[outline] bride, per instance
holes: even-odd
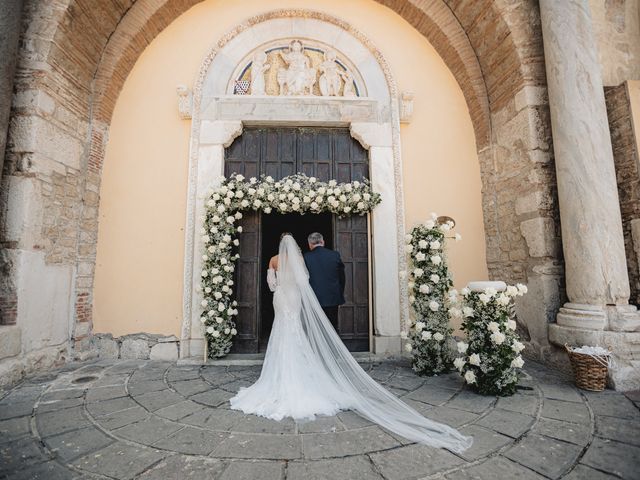
[[[318,415],[334,415],[342,410],[351,410],[388,430],[415,442],[460,452],[470,447],[473,440],[450,427],[427,419],[377,383],[363,370],[344,345],[326,317],[309,283],[309,276],[299,247],[291,234],[284,234],[281,239],[278,255],[270,261],[267,280],[274,295],[273,301],[275,316],[260,377],[252,386],[242,389],[230,401],[230,408],[276,420],[291,417],[298,421],[312,420]]]

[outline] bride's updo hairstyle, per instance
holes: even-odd
[[[288,235],[293,237],[293,235],[289,232],[285,231],[284,233],[283,231],[280,237],[280,241],[281,240],[286,236]]]

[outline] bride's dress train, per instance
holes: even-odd
[[[298,420],[313,420],[316,415],[333,415],[342,410],[352,410],[373,422],[412,441],[460,452],[471,446],[472,440],[451,427],[427,419],[374,381],[359,365],[344,345],[323,312],[308,282],[308,274],[298,247],[293,237],[286,235],[281,242],[279,251],[277,281],[273,270],[269,272],[268,282],[274,293],[274,321],[260,378],[252,385],[242,389],[230,401],[230,408],[276,420],[291,417]]]

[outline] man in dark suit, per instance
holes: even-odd
[[[336,331],[338,327],[338,307],[345,303],[344,293],[345,283],[345,268],[339,253],[324,247],[324,240],[322,234],[315,232],[308,236],[308,242],[310,251],[304,254],[304,258],[310,277],[310,284],[319,301],[320,305]]]

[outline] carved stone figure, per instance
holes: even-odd
[[[342,78],[344,82],[343,95],[345,97],[356,97],[356,92],[354,86],[354,81],[353,77],[351,73],[347,71],[338,71],[338,73]]]
[[[304,52],[301,42],[294,39],[291,43],[287,52],[278,51],[279,54],[287,66],[279,69],[277,75],[280,95],[312,95],[314,86],[316,79],[316,69],[310,66],[310,60]]]
[[[324,54],[324,61],[320,64],[319,69],[322,73],[319,79],[319,87],[320,91],[323,96],[335,96],[339,95],[341,84],[341,77],[338,66],[336,62],[336,53],[332,50],[327,50]]]
[[[251,94],[256,95],[265,95],[265,80],[264,75],[271,65],[267,63],[267,56],[265,52],[259,51],[254,55],[251,70]]]

